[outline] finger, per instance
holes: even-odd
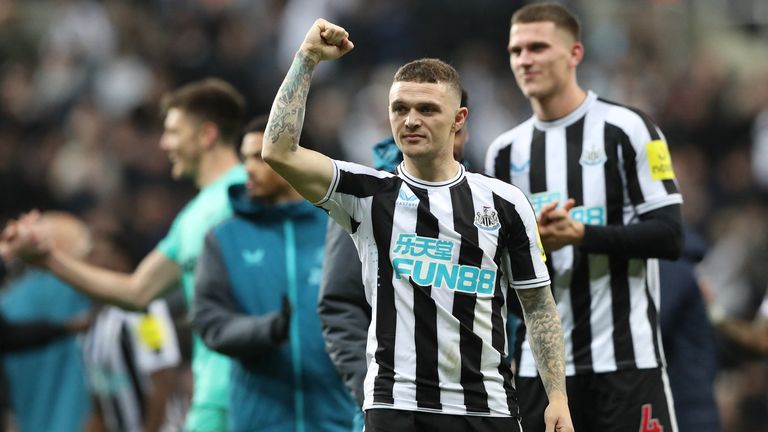
[[[32,211],[25,213],[19,218],[19,222],[25,224],[33,224],[39,221],[40,217],[40,212],[37,210],[32,210]]]
[[[14,239],[17,233],[17,229],[16,222],[14,221],[10,221],[6,226],[3,231],[2,234],[2,239],[5,241],[10,241]]]
[[[548,213],[558,207],[559,201],[553,201],[543,206],[540,211],[540,215]]]
[[[573,199],[571,198],[566,201],[563,206],[562,209],[566,212],[570,211],[575,205],[575,199]]]
[[[354,45],[352,41],[347,38],[345,38],[339,46],[340,49],[345,53],[353,49]]]
[[[343,41],[348,39],[348,33],[341,27],[329,24],[325,29],[321,30],[320,35],[323,40],[328,44],[340,47],[343,46]]]

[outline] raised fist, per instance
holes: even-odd
[[[349,40],[347,31],[341,27],[322,19],[317,19],[313,24],[307,33],[300,49],[305,55],[317,63],[321,61],[337,59],[345,54],[354,48],[353,43]]]

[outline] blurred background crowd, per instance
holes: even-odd
[[[305,131],[316,147],[332,157],[370,164],[371,145],[389,134],[386,97],[395,67],[406,61],[425,56],[446,59],[459,70],[469,95],[469,142],[466,153],[471,166],[481,171],[485,150],[494,137],[531,116],[529,106],[514,82],[506,50],[510,16],[524,1],[520,0],[61,0],[0,0],[0,223],[32,208],[63,209],[82,217],[97,235],[115,244],[124,260],[135,263],[156,245],[177,212],[194,193],[193,185],[172,182],[167,159],[157,146],[162,127],[158,105],[162,94],[191,81],[214,75],[227,80],[247,96],[249,114],[265,114],[307,28],[317,16],[345,26],[357,48],[350,55],[319,68],[309,99]],[[661,126],[672,151],[675,169],[685,201],[684,221],[705,237],[710,247],[699,269],[708,282],[712,298],[731,316],[752,321],[768,286],[768,116],[768,3],[763,0],[575,0],[563,2],[582,18],[586,56],[579,75],[581,85],[607,98],[641,108]],[[762,430],[768,423],[768,370],[765,359],[722,342],[720,348],[717,396],[725,431]]]

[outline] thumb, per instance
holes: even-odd
[[[550,418],[546,418],[548,419],[545,419],[545,432],[555,432],[555,427],[556,421]]]

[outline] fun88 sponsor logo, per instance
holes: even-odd
[[[605,225],[605,211],[604,207],[595,207],[579,206],[571,209],[569,215],[575,220],[587,225]],[[541,192],[530,195],[530,200],[537,218],[542,208],[551,202],[558,201],[561,206],[563,202],[560,192]]]
[[[419,236],[405,233],[399,236],[393,251],[397,257],[392,261],[395,274],[397,279],[410,278],[419,285],[487,296],[493,295],[496,278],[496,271],[464,265],[455,264],[450,261],[456,244],[452,241]]]
[[[542,192],[538,193],[530,194],[530,201],[534,210],[535,214],[538,216],[542,208],[546,205],[552,202],[556,201],[560,201],[561,196],[560,192]]]
[[[593,207],[579,206],[571,209],[569,213],[571,218],[586,225],[605,225],[605,209],[602,207]]]

